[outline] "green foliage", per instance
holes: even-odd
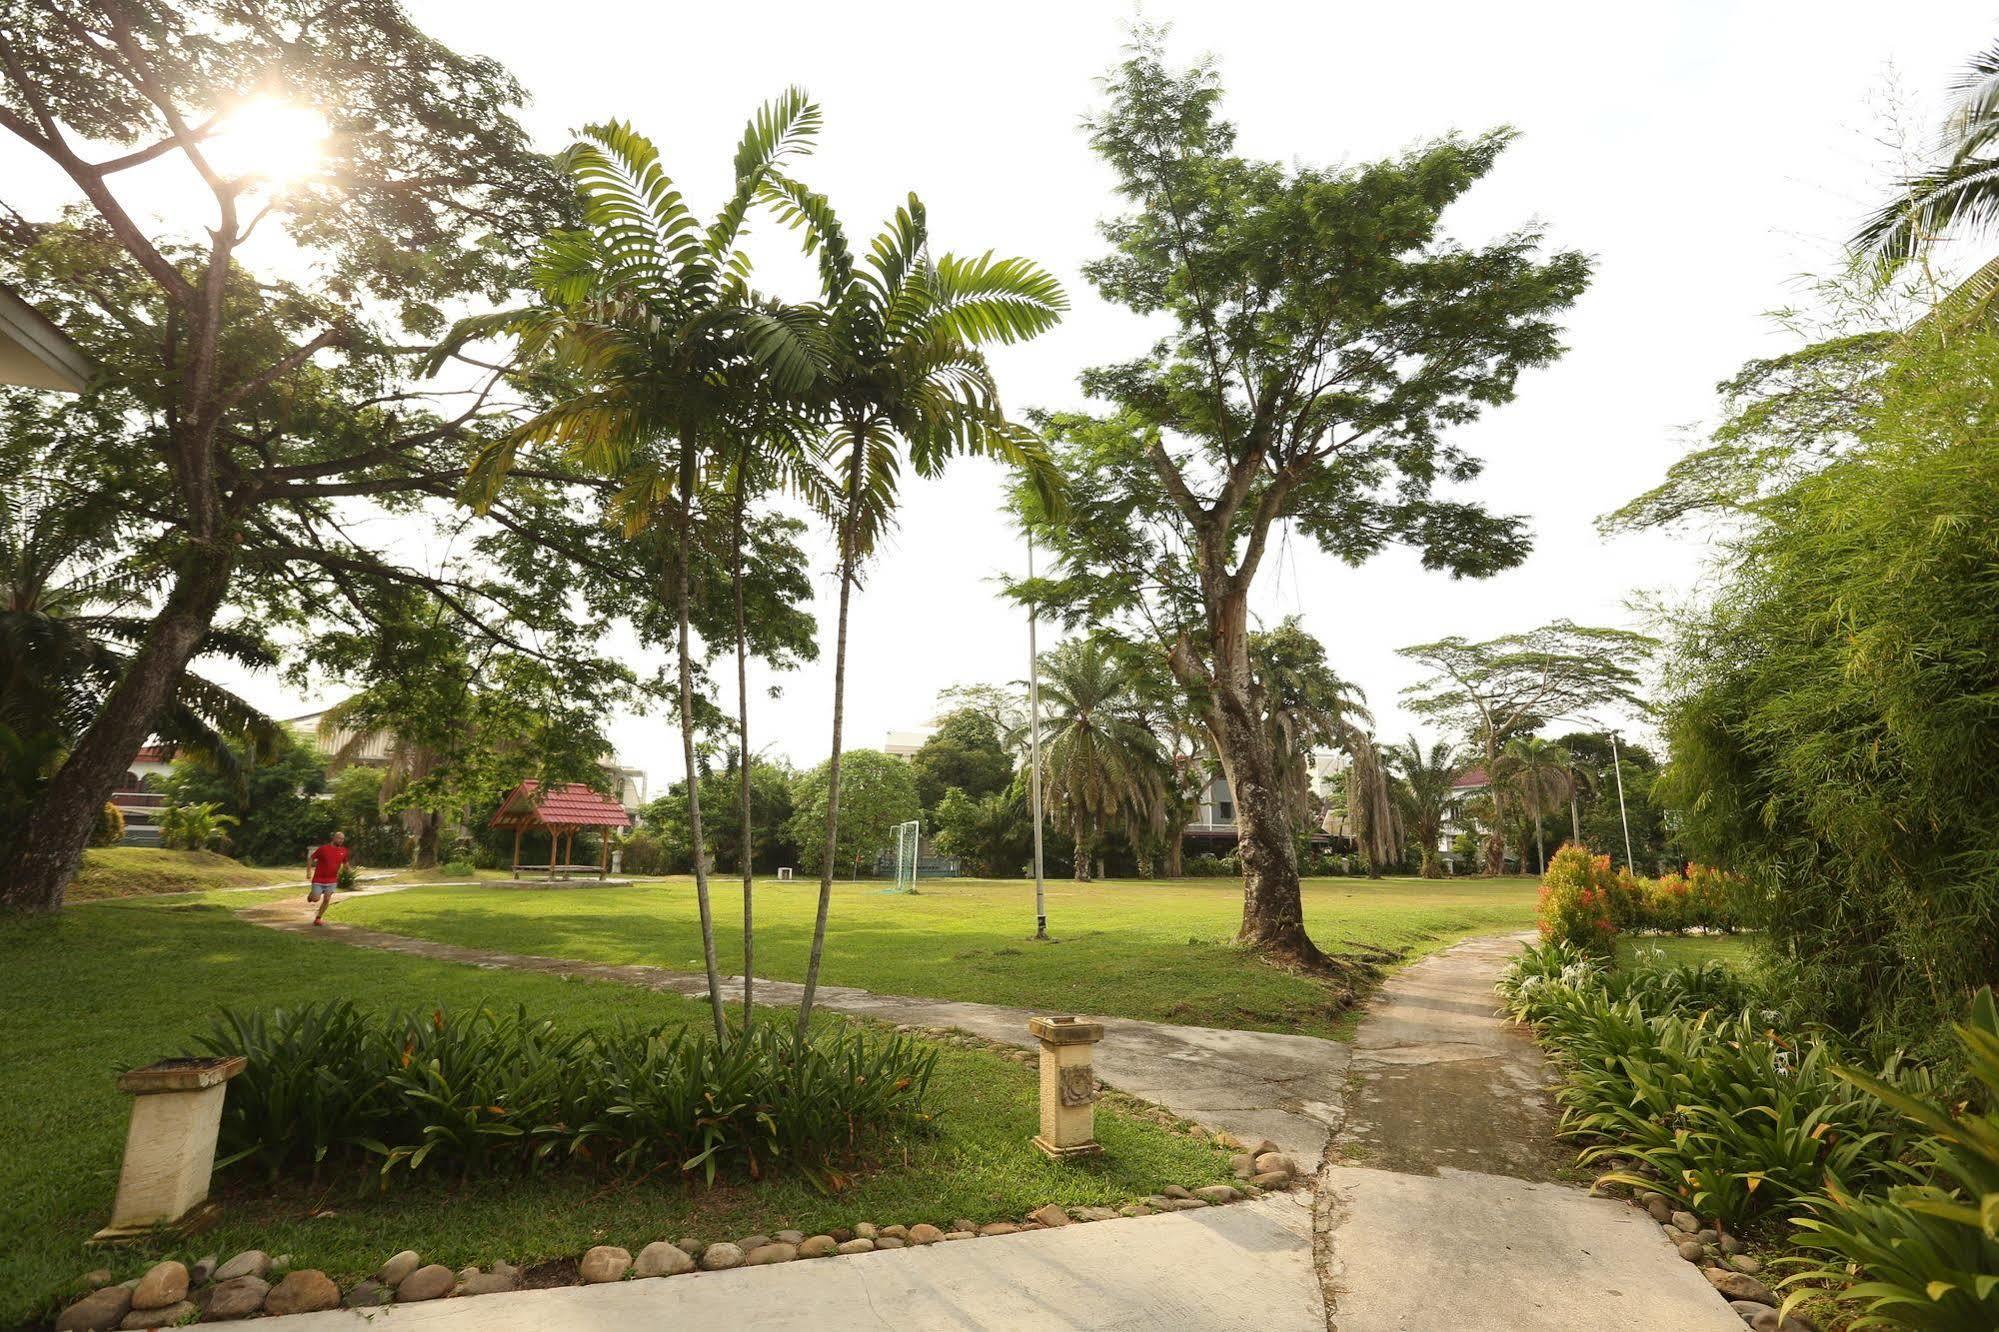
[[[335,811],[321,796],[328,790],[324,763],[315,749],[282,732],[267,758],[231,746],[238,780],[232,780],[205,762],[178,758],[161,786],[171,800],[181,804],[201,803],[227,812],[235,830],[229,841],[237,858],[249,863],[274,865],[300,862],[309,848],[328,839],[335,829]]]
[[[1592,857],[1582,848],[1567,845],[1555,854],[1543,878],[1538,911],[1540,932],[1544,940],[1569,946],[1596,956],[1608,957],[1613,949],[1618,926],[1610,901],[1614,885],[1607,858]]]
[[[1719,963],[1612,975],[1594,955],[1557,940],[1524,954],[1500,982],[1499,992],[1515,1016],[1534,1025],[1562,1071],[1563,1135],[1583,1143],[1582,1164],[1629,1159],[1641,1169],[1613,1169],[1604,1180],[1677,1196],[1695,1214],[1734,1228],[1762,1214],[1797,1215],[1821,1186],[1860,1191],[1895,1179],[1915,1137],[1878,1095],[1836,1074],[1837,1048],[1819,1038],[1784,1038],[1743,1008],[1751,997],[1740,978]],[[1928,1087],[1928,1074],[1892,1061],[1880,1074],[1883,1085]]]
[[[769,874],[781,865],[799,865],[799,849],[789,828],[794,812],[793,789],[799,775],[786,762],[755,759],[750,772],[754,870]],[[641,873],[688,873],[691,866],[686,784],[684,778],[638,811],[643,828],[627,839],[626,868]],[[704,771],[699,792],[704,815],[704,840],[717,866],[733,871],[740,863],[739,776],[733,761],[723,769]],[[649,869],[639,869],[632,860],[634,850]]]
[[[331,780],[329,805],[335,829],[344,833],[353,858],[364,865],[383,867],[406,863],[409,855],[409,838],[399,817],[384,814],[382,796],[386,776],[381,768],[354,766],[339,771]]]
[[[890,844],[893,826],[918,817],[920,810],[914,776],[907,762],[874,750],[850,750],[841,757],[838,841],[834,869],[848,869],[855,874]],[[821,869],[826,833],[830,760],[795,778],[792,790],[794,812],[787,827],[791,842],[798,848],[803,868],[815,873]]]
[[[1791,969],[1800,1015],[1843,1031],[1926,1046],[1946,1055],[1944,1032],[1972,990],[1999,978],[1999,785],[1990,780],[1989,756],[1999,749],[1999,610],[1991,574],[1999,553],[1999,334],[1973,329],[1905,338],[1871,402],[1849,419],[1856,442],[1837,458],[1749,508],[1742,533],[1729,544],[1711,607],[1687,622],[1674,651],[1674,692],[1664,721],[1674,760],[1664,779],[1691,854],[1747,876],[1757,892],[1756,910],[1778,962]]]
[[[668,1169],[706,1179],[796,1169],[828,1182],[881,1131],[919,1121],[937,1054],[912,1039],[844,1026],[802,1041],[783,1024],[759,1024],[725,1048],[709,1036],[679,1026],[568,1030],[519,1008],[512,1013],[430,1011],[367,1017],[345,1000],[249,1014],[225,1011],[199,1045],[204,1052],[249,1058],[226,1103],[219,1145],[224,1164],[251,1161],[271,1178],[302,1169],[373,1162],[386,1179],[400,1173],[515,1174],[547,1168],[584,1168],[636,1176]]]
[[[1019,786],[989,793],[975,799],[956,787],[946,790],[932,817],[937,848],[945,854],[958,857],[968,872],[985,877],[1003,878],[1017,877],[1032,854],[1032,828],[1027,802]]]
[[[1836,1298],[1862,1314],[1850,1326],[1915,1328],[1943,1332],[1979,1332],[1999,1325],[1999,1012],[1989,987],[1974,997],[1969,1021],[1956,1027],[1965,1065],[1978,1091],[1976,1107],[1920,1097],[1859,1070],[1840,1067],[1837,1075],[1881,1100],[1927,1134],[1917,1159],[1884,1194],[1867,1195],[1832,1187],[1799,1222],[1802,1245],[1825,1253],[1823,1264],[1790,1277],[1791,1282],[1822,1281],[1836,1285]],[[1861,1279],[1847,1287],[1849,1273]]]
[[[1041,692],[1043,731],[1040,741],[1048,820],[1066,829],[1074,842],[1074,875],[1079,881],[1091,878],[1093,861],[1103,853],[1099,843],[1108,833],[1138,834],[1162,829],[1171,773],[1157,737],[1149,726],[1131,665],[1095,638],[1078,638],[1043,654]]]
[[[948,791],[955,789],[975,802],[1006,790],[1014,782],[1014,756],[1003,746],[999,727],[991,717],[966,706],[948,714],[910,760],[924,814],[935,816]]]
[[[1597,856],[1571,844],[1555,853],[1543,882],[1538,913],[1542,938],[1608,957],[1620,931],[1653,931],[1678,934],[1694,929],[1732,933],[1742,926],[1751,901],[1748,885],[1738,877],[1707,866],[1690,865],[1684,875],[1673,872],[1655,879],[1633,877],[1627,870],[1613,867],[1609,855]]]
[[[203,851],[229,846],[233,839],[230,831],[239,821],[235,816],[221,811],[215,802],[184,804],[171,801],[160,808],[158,820],[163,846],[173,850]]]
[[[94,847],[106,847],[120,844],[125,830],[125,820],[123,814],[115,804],[108,802],[101,806],[90,839],[90,845]]]
[[[476,869],[475,865],[469,860],[455,860],[446,862],[439,867],[439,872],[445,877],[457,879],[470,879],[474,876]]]

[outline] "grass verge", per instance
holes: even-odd
[[[224,1217],[216,1228],[181,1246],[91,1251],[83,1243],[109,1214],[129,1105],[113,1086],[116,1070],[184,1051],[218,1011],[346,996],[368,1007],[523,1006],[568,1025],[706,1020],[702,1003],[613,984],[472,968],[323,943],[246,925],[212,903],[128,900],[84,905],[49,918],[0,918],[0,1008],[12,1017],[0,1032],[0,1213],[0,1327],[51,1315],[82,1271],[103,1264],[123,1279],[156,1260],[259,1247],[351,1282],[405,1246],[446,1265],[573,1258],[597,1242],[639,1246],[685,1235],[715,1240],[794,1226],[809,1231],[854,1223],[1010,1219],[1041,1203],[1124,1204],[1172,1182],[1190,1186],[1228,1179],[1225,1154],[1113,1101],[1097,1115],[1104,1156],[1078,1165],[1055,1166],[1029,1145],[1038,1116],[1033,1070],[982,1051],[943,1047],[931,1094],[932,1128],[889,1143],[839,1194],[820,1193],[796,1177],[704,1187],[674,1179],[626,1181],[568,1174],[376,1188],[368,1176],[280,1184],[226,1183]]]
[[[304,869],[253,867],[214,852],[169,850],[155,847],[119,846],[87,849],[81,868],[66,892],[66,900],[73,902],[240,887],[276,885],[291,881],[304,885]]]

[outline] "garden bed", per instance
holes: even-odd
[[[33,1017],[0,1029],[0,1060],[13,1076],[0,1096],[0,1229],[12,1238],[0,1258],[0,1326],[52,1315],[84,1269],[103,1263],[118,1280],[139,1275],[166,1251],[142,1246],[91,1257],[82,1244],[109,1214],[129,1103],[114,1087],[114,1070],[191,1049],[221,1007],[251,1009],[349,996],[372,1010],[519,1006],[568,1026],[706,1024],[705,1004],[624,986],[500,972],[337,946],[245,925],[214,905],[120,900],[0,924],[0,1008]],[[1122,1207],[1171,1184],[1233,1183],[1227,1154],[1165,1119],[1110,1101],[1097,1116],[1104,1156],[1081,1164],[1054,1165],[1029,1145],[1039,1121],[1032,1069],[981,1049],[943,1043],[930,1087],[931,1128],[885,1138],[830,1192],[797,1174],[719,1181],[713,1189],[679,1179],[552,1172],[520,1178],[410,1180],[382,1192],[367,1171],[263,1184],[238,1173],[222,1183],[223,1219],[199,1242],[204,1253],[259,1248],[325,1272],[344,1287],[377,1269],[385,1255],[410,1247],[453,1269],[503,1258],[522,1266],[573,1259],[596,1243],[620,1244],[635,1252],[663,1236],[829,1231],[862,1217],[1009,1220],[1043,1204]]]

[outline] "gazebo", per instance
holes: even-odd
[[[546,874],[549,879],[594,871],[600,880],[609,876],[610,838],[604,835],[600,865],[573,864],[575,834],[584,829],[621,829],[631,827],[632,815],[617,802],[580,783],[546,786],[532,779],[523,781],[507,795],[489,823],[494,828],[512,827],[515,831],[512,873],[518,878],[522,876],[521,847],[523,834],[530,829],[544,830],[550,837],[549,864],[527,867]],[[562,854],[568,847],[568,861]]]

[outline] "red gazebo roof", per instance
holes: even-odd
[[[489,823],[494,827],[544,827],[548,828],[629,827],[632,822],[631,814],[615,801],[578,782],[545,787],[533,779],[521,783],[508,794]]]

